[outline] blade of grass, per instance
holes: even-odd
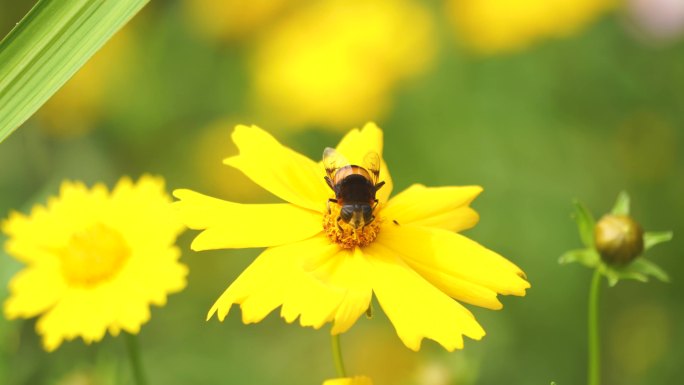
[[[6,37],[0,43],[0,142],[23,123],[39,108],[110,38],[147,4],[150,0],[40,0]]]

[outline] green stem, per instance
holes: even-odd
[[[126,346],[131,364],[133,375],[136,385],[146,385],[147,383],[144,373],[140,353],[139,345],[137,336],[129,333],[125,333]]]
[[[338,377],[342,378],[346,377],[346,372],[344,366],[338,333],[337,335],[331,335],[332,351],[334,362]]]
[[[593,276],[589,295],[588,308],[588,385],[600,385],[600,351],[599,328],[599,299],[601,283],[601,273],[596,269]]]

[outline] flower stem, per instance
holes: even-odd
[[[339,338],[339,334],[334,334],[336,335],[331,335],[332,351],[334,362],[338,377],[342,378],[346,377],[346,372],[344,366],[342,355]]]
[[[137,335],[130,334],[125,332],[125,337],[127,350],[131,364],[134,379],[136,385],[148,385],[144,374],[140,353],[139,345]]]
[[[600,385],[600,351],[599,328],[599,299],[601,283],[601,275],[598,269],[596,269],[593,276],[589,295],[588,308],[588,385]]]

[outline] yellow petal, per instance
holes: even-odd
[[[239,276],[221,296],[209,311],[207,320],[216,313],[221,321],[225,318],[233,304],[241,304],[244,323],[259,322],[277,307],[282,305],[281,316],[291,323],[299,317],[302,325],[318,328],[334,318],[334,314],[345,293],[334,291],[303,269],[307,259],[316,258],[327,258],[339,252],[339,248],[333,244],[324,236],[318,236],[301,242],[267,249]]]
[[[447,230],[406,225],[384,227],[376,242],[382,243],[401,255],[405,262],[411,266],[427,279],[453,297],[475,305],[493,308],[501,307],[495,302],[488,304],[493,299],[492,292],[507,295],[525,296],[525,290],[531,286],[524,278],[524,274],[521,269],[500,255],[461,235]],[[489,290],[476,291],[472,288],[464,286],[461,293],[457,285],[458,281],[472,284]]]
[[[250,127],[239,125],[232,134],[232,138],[240,151],[239,155],[225,159],[224,163],[232,166],[240,170],[252,180],[268,191],[286,201],[301,207],[321,212],[326,209],[326,204],[331,192],[324,180],[325,172],[321,165],[302,155],[282,145],[272,136],[263,130],[255,126]]]
[[[387,249],[391,250],[413,269],[433,285],[451,297],[467,303],[491,309],[501,309],[502,305],[497,298],[497,292],[487,287],[473,282],[467,277],[453,273],[453,269],[447,268],[452,259],[451,255],[437,255],[432,244],[432,235],[426,230],[406,225],[394,226],[390,225],[383,228],[376,241],[383,244]]]
[[[336,148],[337,151],[346,157],[351,164],[359,165],[363,166],[363,160],[368,152],[373,151],[377,153],[381,159],[381,164],[379,177],[379,181],[384,181],[385,185],[377,192],[377,198],[382,203],[387,202],[393,188],[393,183],[386,164],[383,157],[383,132],[379,129],[375,123],[369,122],[360,130],[355,128],[345,135]]]
[[[334,324],[331,333],[338,334],[346,332],[369,307],[372,296],[372,289],[370,275],[370,267],[360,248],[356,248],[352,250],[340,250],[336,254],[319,257],[315,260],[309,260],[305,266],[307,270],[312,268],[311,274],[337,293],[343,293],[343,298],[336,310],[333,318]]]
[[[330,379],[324,381],[323,385],[373,385],[372,381],[369,377],[363,376],[356,376],[354,377],[350,377]]]
[[[101,294],[102,289],[98,287],[93,289],[75,288],[70,288],[53,308],[40,317],[36,325],[37,332],[43,336],[43,345],[47,351],[55,350],[63,340],[71,340],[80,336],[88,344],[102,339],[107,329],[109,309]]]
[[[401,224],[412,224],[431,227],[437,227],[454,231],[461,231],[473,227],[477,222],[480,216],[468,205],[481,193],[482,188],[478,186],[468,186],[458,187],[454,186],[444,187],[427,187],[418,184],[414,184],[391,199],[382,210],[382,215],[390,221],[395,220]]]
[[[394,326],[398,335],[407,347],[415,351],[419,350],[423,338],[428,338],[437,342],[450,351],[463,348],[463,335],[478,340],[484,336],[485,332],[468,310],[429,283],[409,267],[391,250],[376,242],[362,250],[372,266],[373,289],[383,310]]]
[[[66,287],[65,283],[61,275],[55,274],[55,270],[60,268],[53,263],[43,263],[33,266],[27,267],[16,274],[9,282],[10,297],[6,301],[4,305],[4,310],[7,318],[12,319],[20,317],[25,318],[33,317],[47,310],[57,303],[62,295]]]
[[[176,238],[185,228],[180,221],[176,212],[170,206],[172,199],[165,189],[165,183],[162,177],[147,175],[142,175],[135,184],[129,177],[122,177],[117,183],[111,194],[111,203],[112,211],[107,213],[106,221],[114,228],[120,229],[129,242],[150,243],[153,238],[158,238],[157,242],[164,244],[174,243]],[[138,215],[133,222],[130,217],[131,212],[144,213],[146,215]]]
[[[181,219],[189,228],[205,230],[195,238],[192,244],[192,250],[202,250],[228,248],[265,247],[285,244],[309,238],[322,231],[322,217],[320,213],[289,204],[239,204],[214,198],[188,190],[174,190],[174,196],[181,200],[173,204],[179,211]]]
[[[66,245],[74,232],[92,224],[94,218],[98,218],[105,209],[107,201],[107,190],[101,183],[88,190],[82,183],[65,181],[61,184],[59,197],[50,197],[46,206],[39,204],[34,205],[29,216],[14,211],[7,220],[2,222],[2,230],[9,236],[6,246],[7,252],[18,260],[28,263],[54,258],[54,251]]]

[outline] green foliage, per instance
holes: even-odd
[[[579,263],[585,266],[593,268],[597,266],[600,262],[600,257],[596,250],[592,248],[588,248],[584,249],[578,249],[569,251],[562,255],[559,260],[559,263],[563,264],[574,263]]]
[[[619,193],[615,203],[611,211],[612,215],[629,215],[630,211],[630,198],[627,192],[623,191]]]
[[[583,203],[575,200],[574,205],[575,210],[573,216],[577,224],[581,240],[584,245],[589,248],[594,248],[594,234],[595,220],[592,214]]]
[[[0,143],[25,121],[44,103],[116,32],[132,18],[149,0],[119,0],[115,1],[85,0],[64,1],[60,0],[41,0],[34,7],[0,44]]]
[[[646,232],[644,235],[644,248],[646,251],[650,249],[657,244],[666,242],[670,241],[673,237],[673,231],[664,231],[662,232]]]

